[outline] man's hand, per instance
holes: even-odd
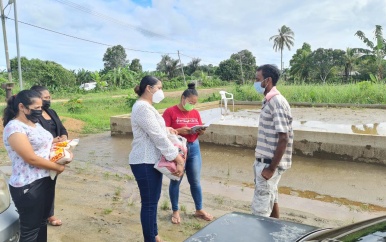
[[[270,168],[271,167],[267,167],[263,169],[261,174],[263,178],[267,180],[271,179],[275,172],[275,170]]]

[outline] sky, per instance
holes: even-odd
[[[120,44],[125,47],[128,61],[139,58],[144,70],[154,71],[163,54],[169,54],[173,59],[178,59],[177,50],[181,55],[181,62],[186,65],[194,58],[201,58],[201,64],[217,65],[222,61],[230,58],[232,54],[247,49],[255,56],[257,65],[269,63],[280,67],[280,53],[273,50],[273,42],[268,40],[272,36],[278,34],[278,29],[283,25],[290,27],[294,33],[295,43],[291,50],[285,49],[283,53],[284,66],[289,67],[289,61],[298,48],[306,42],[311,45],[312,50],[319,48],[329,48],[346,50],[347,47],[366,47],[355,34],[359,29],[372,40],[375,25],[386,27],[386,0],[272,0],[268,1],[256,0],[105,0],[17,0],[17,11],[19,31],[20,54],[29,59],[35,58],[57,62],[68,69],[75,70],[84,69],[94,71],[103,69],[103,56],[108,47]],[[6,28],[10,59],[17,56],[15,21],[6,19]],[[0,48],[0,68],[6,68],[4,44]],[[14,4],[5,7],[5,15],[14,20]],[[74,38],[55,33],[51,31],[73,36]],[[4,7],[9,1],[3,1]],[[386,38],[386,29],[383,34]]]

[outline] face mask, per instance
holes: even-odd
[[[45,109],[49,109],[50,107],[50,102],[51,104],[50,100],[43,100],[43,103],[42,108]]]
[[[152,97],[152,101],[153,103],[157,103],[161,102],[164,98],[165,97],[163,91],[160,89],[154,93]]]
[[[188,102],[187,101],[183,107],[185,110],[189,111],[193,110],[195,105],[191,104]]]
[[[255,90],[259,93],[262,94],[264,94],[265,90],[265,88],[261,87],[261,82],[255,82],[254,85]]]
[[[35,110],[31,109],[30,112],[30,114],[25,114],[26,118],[34,123],[37,123],[38,122],[38,118],[42,116],[42,110]]]

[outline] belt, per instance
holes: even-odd
[[[271,164],[272,163],[272,159],[262,158],[256,158],[257,163],[258,162],[261,162],[267,164]]]

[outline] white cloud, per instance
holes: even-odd
[[[327,0],[323,1],[309,0],[281,0],[263,1],[243,0],[239,1],[227,0],[208,1],[198,0],[154,0],[151,5],[147,4],[140,5],[127,0],[115,0],[109,1],[95,0],[91,3],[85,0],[71,1],[88,9],[111,17],[128,24],[124,26],[101,16],[92,15],[53,1],[42,0],[24,1],[18,0],[19,20],[78,37],[112,45],[120,44],[128,48],[160,52],[176,53],[178,49],[185,55],[201,58],[204,64],[216,64],[230,57],[230,55],[244,49],[248,49],[255,55],[258,64],[274,63],[280,66],[280,53],[273,50],[269,37],[276,34],[281,25],[288,25],[295,33],[295,45],[291,51],[285,50],[282,55],[286,67],[293,53],[305,42],[311,44],[312,49],[329,48],[364,47],[363,43],[354,35],[357,30],[362,30],[371,39],[376,23],[385,27],[386,3],[382,0]],[[108,47],[70,38],[21,24],[19,24],[20,43],[22,56],[55,61],[70,69],[86,68],[92,70],[103,69],[103,55]],[[145,70],[154,70],[161,58],[161,54],[144,53],[127,50],[128,59],[140,58]],[[13,21],[7,20],[9,51],[11,58],[16,56],[15,36]],[[160,37],[145,35],[136,30],[135,26],[160,34]],[[185,56],[181,56],[183,62],[188,63],[191,59]],[[0,57],[0,66],[5,66],[5,59]],[[178,58],[173,53],[172,58]],[[13,19],[13,10],[10,15]]]

